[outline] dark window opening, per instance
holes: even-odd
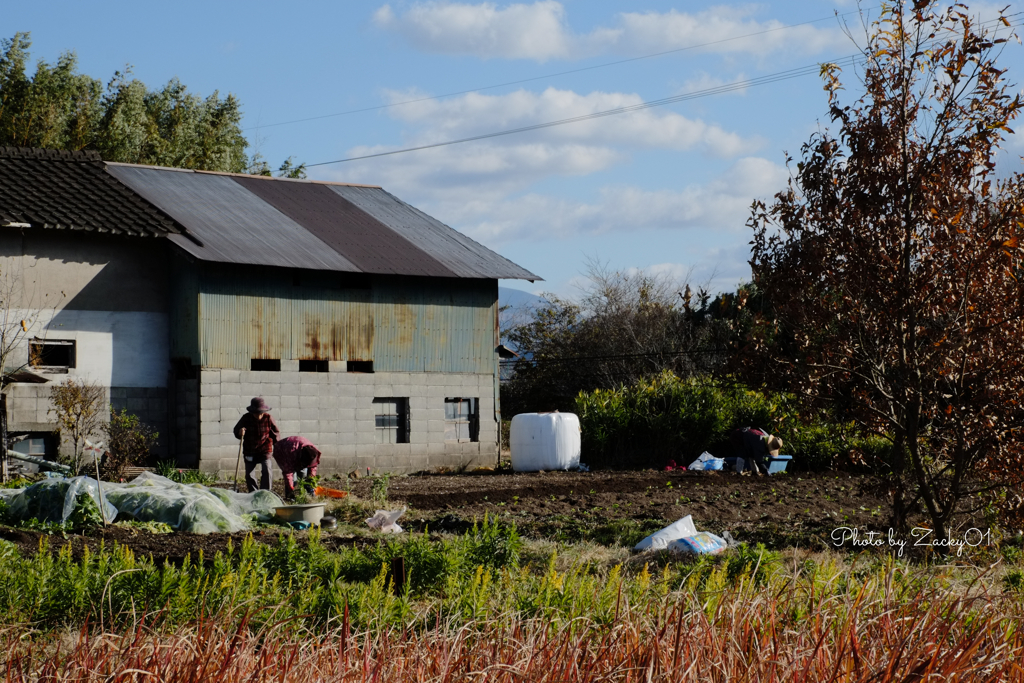
[[[176,380],[194,380],[199,379],[199,366],[193,365],[190,358],[173,358],[171,360],[173,375]]]
[[[21,455],[36,457],[51,461],[56,460],[59,439],[53,433],[45,432],[32,432],[28,433],[11,434],[12,443],[10,447],[12,451]],[[37,464],[24,461],[12,457],[9,461],[10,472],[15,476],[35,473],[40,470]]]
[[[292,285],[297,288],[312,288],[328,290],[372,290],[371,276],[363,273],[337,273],[322,271],[299,270],[292,270]]]
[[[53,446],[54,439],[52,434],[35,432],[29,433],[21,437],[14,437],[14,442],[10,449],[20,454],[44,458],[54,453]]]
[[[29,365],[33,368],[45,372],[66,373],[70,368],[74,368],[76,360],[75,347],[75,340],[32,340],[29,344]]]
[[[281,371],[281,363],[280,359],[251,359],[250,371]]]
[[[471,398],[451,397],[445,399],[445,440],[464,442],[479,442],[479,398]]]
[[[325,373],[329,371],[329,361],[325,360],[299,360],[299,372],[318,372]]]
[[[408,398],[395,398],[374,398],[373,402],[375,413],[375,442],[383,444],[392,443],[409,443],[409,421]]]
[[[368,290],[372,288],[372,281],[370,275],[363,273],[339,273],[337,281],[337,286],[341,289]]]
[[[373,361],[350,361],[347,362],[347,369],[349,372],[370,373],[374,373]]]

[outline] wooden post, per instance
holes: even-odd
[[[99,505],[104,526],[108,525],[108,521],[105,509],[105,500],[103,496],[102,489],[99,465],[99,458],[96,457],[96,450],[93,448],[93,453],[96,477],[99,501]]]
[[[2,391],[4,387],[0,383],[0,452],[2,452],[2,479],[3,483],[7,482],[9,478],[10,460],[7,453],[8,447],[7,397]]]

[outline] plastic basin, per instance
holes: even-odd
[[[322,502],[313,504],[289,505],[274,508],[277,517],[285,522],[309,522],[307,523],[318,525],[325,512],[325,506]]]

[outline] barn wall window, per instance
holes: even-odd
[[[445,441],[474,442],[479,441],[479,398],[450,397],[445,399]]]
[[[384,444],[391,443],[409,443],[409,421],[408,398],[381,397],[372,399],[375,411],[375,442]]]
[[[50,340],[34,339],[29,342],[29,365],[38,371],[52,373],[67,373],[69,369],[76,367],[76,349],[74,340]]]

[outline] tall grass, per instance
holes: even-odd
[[[1011,681],[1024,680],[1021,601],[987,591],[982,582],[965,587],[890,563],[877,566],[859,576],[828,562],[809,575],[800,568],[777,567],[759,585],[747,567],[730,579],[728,564],[706,565],[677,585],[676,576],[658,577],[643,570],[629,578],[617,572],[598,585],[591,599],[605,609],[553,619],[551,614],[531,612],[497,597],[512,586],[485,588],[482,567],[479,581],[463,590],[464,598],[483,590],[486,607],[471,618],[437,615],[430,622],[414,617],[360,628],[344,610],[328,625],[297,627],[294,618],[280,613],[253,628],[250,611],[237,621],[207,617],[174,629],[156,627],[161,615],[145,614],[120,632],[88,628],[27,639],[19,628],[0,631],[0,645],[6,652],[5,680],[158,681],[432,681]],[[564,595],[581,591],[581,575],[556,577],[546,570],[543,582],[532,585],[537,592]],[[517,582],[515,572],[506,572],[506,581]]]
[[[706,377],[680,379],[669,371],[658,376],[639,380],[633,385],[580,393],[576,400],[576,410],[581,422],[584,460],[592,466],[619,468],[660,467],[671,459],[685,465],[707,450],[717,455],[730,455],[729,434],[738,427],[759,427],[779,436],[786,444],[785,452],[796,457],[798,466],[808,469],[826,469],[845,462],[851,451],[884,459],[887,446],[883,439],[859,437],[851,425],[841,425],[821,419],[808,423],[794,397],[784,394],[767,395],[730,382],[722,382]]]

